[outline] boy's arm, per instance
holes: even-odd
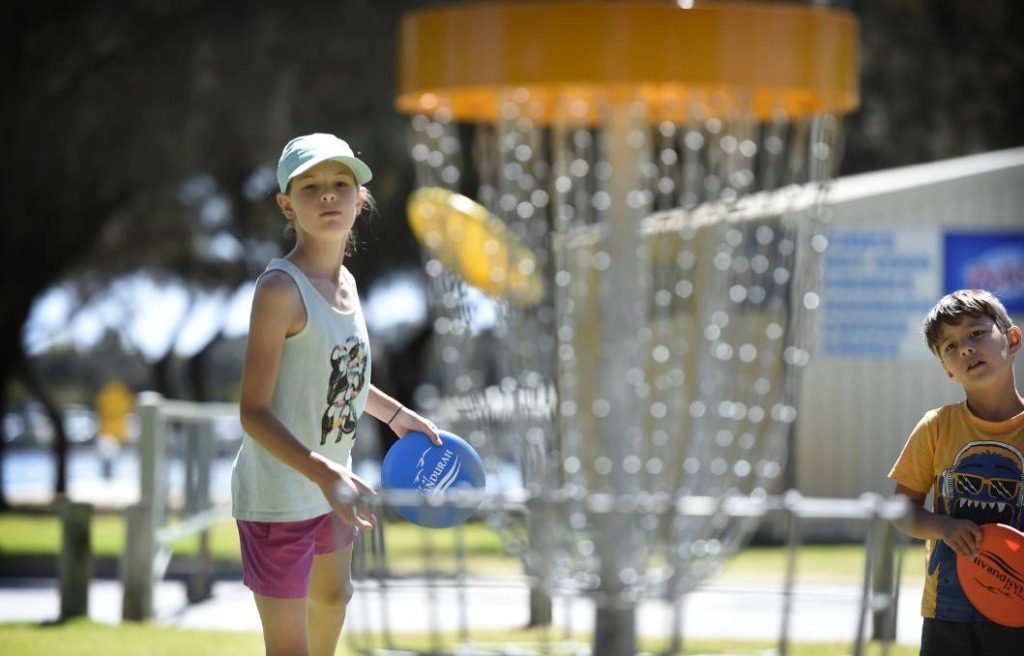
[[[897,484],[896,493],[907,497],[910,502],[910,511],[909,516],[896,521],[895,526],[907,534],[920,539],[942,540],[958,554],[973,556],[978,552],[981,536],[981,531],[977,524],[970,520],[953,518],[942,514],[931,512],[923,507],[927,494],[913,490],[901,484]]]

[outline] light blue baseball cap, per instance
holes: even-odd
[[[355,156],[350,146],[343,140],[331,134],[315,133],[294,138],[285,145],[278,163],[277,178],[281,192],[285,193],[289,182],[292,178],[303,173],[319,163],[329,160],[341,162],[353,171],[357,183],[363,185],[372,179],[372,171],[364,162]]]

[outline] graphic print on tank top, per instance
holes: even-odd
[[[327,405],[322,418],[322,427],[321,446],[331,440],[336,443],[346,436],[354,436],[356,425],[355,400],[367,383],[366,376],[368,348],[357,336],[350,336],[344,344],[333,347],[331,354],[331,373],[327,393]]]

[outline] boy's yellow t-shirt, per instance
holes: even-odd
[[[1005,523],[1022,530],[1024,503],[1024,413],[1000,422],[986,421],[972,415],[965,401],[929,411],[918,423],[889,474],[889,478],[915,491],[932,493],[932,511],[960,518],[970,519],[978,523]],[[926,545],[927,575],[921,606],[923,617],[949,621],[974,621],[983,618],[973,608],[960,587],[956,572],[956,555],[944,542],[929,540]]]

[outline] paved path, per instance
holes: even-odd
[[[475,630],[524,627],[528,618],[528,591],[524,580],[511,578],[479,582],[460,590],[451,586],[429,585],[420,579],[391,584],[384,596],[373,581],[359,585],[346,628],[379,632],[386,622],[391,630],[427,632],[432,624],[444,631],[456,631],[464,620]],[[777,640],[782,622],[781,586],[769,582],[747,583],[729,580],[710,584],[687,596],[682,613],[684,634],[690,637]],[[155,599],[156,622],[168,625],[200,629],[259,630],[259,620],[249,592],[239,581],[216,582],[211,600],[188,606],[183,582],[164,581],[157,587]],[[791,640],[852,642],[857,629],[860,591],[856,585],[817,583],[800,585],[796,591],[790,625]],[[4,579],[0,581],[0,622],[53,620],[58,614],[59,602],[55,581],[40,579]],[[90,593],[90,616],[98,622],[119,623],[122,591],[117,581],[94,581]],[[901,592],[897,637],[900,643],[916,644],[921,631],[918,613],[919,587],[905,586]],[[555,608],[555,624],[579,630],[592,630],[594,610],[589,600],[557,600]],[[644,602],[638,615],[638,631],[645,635],[668,635],[671,627],[671,608],[661,602]]]

